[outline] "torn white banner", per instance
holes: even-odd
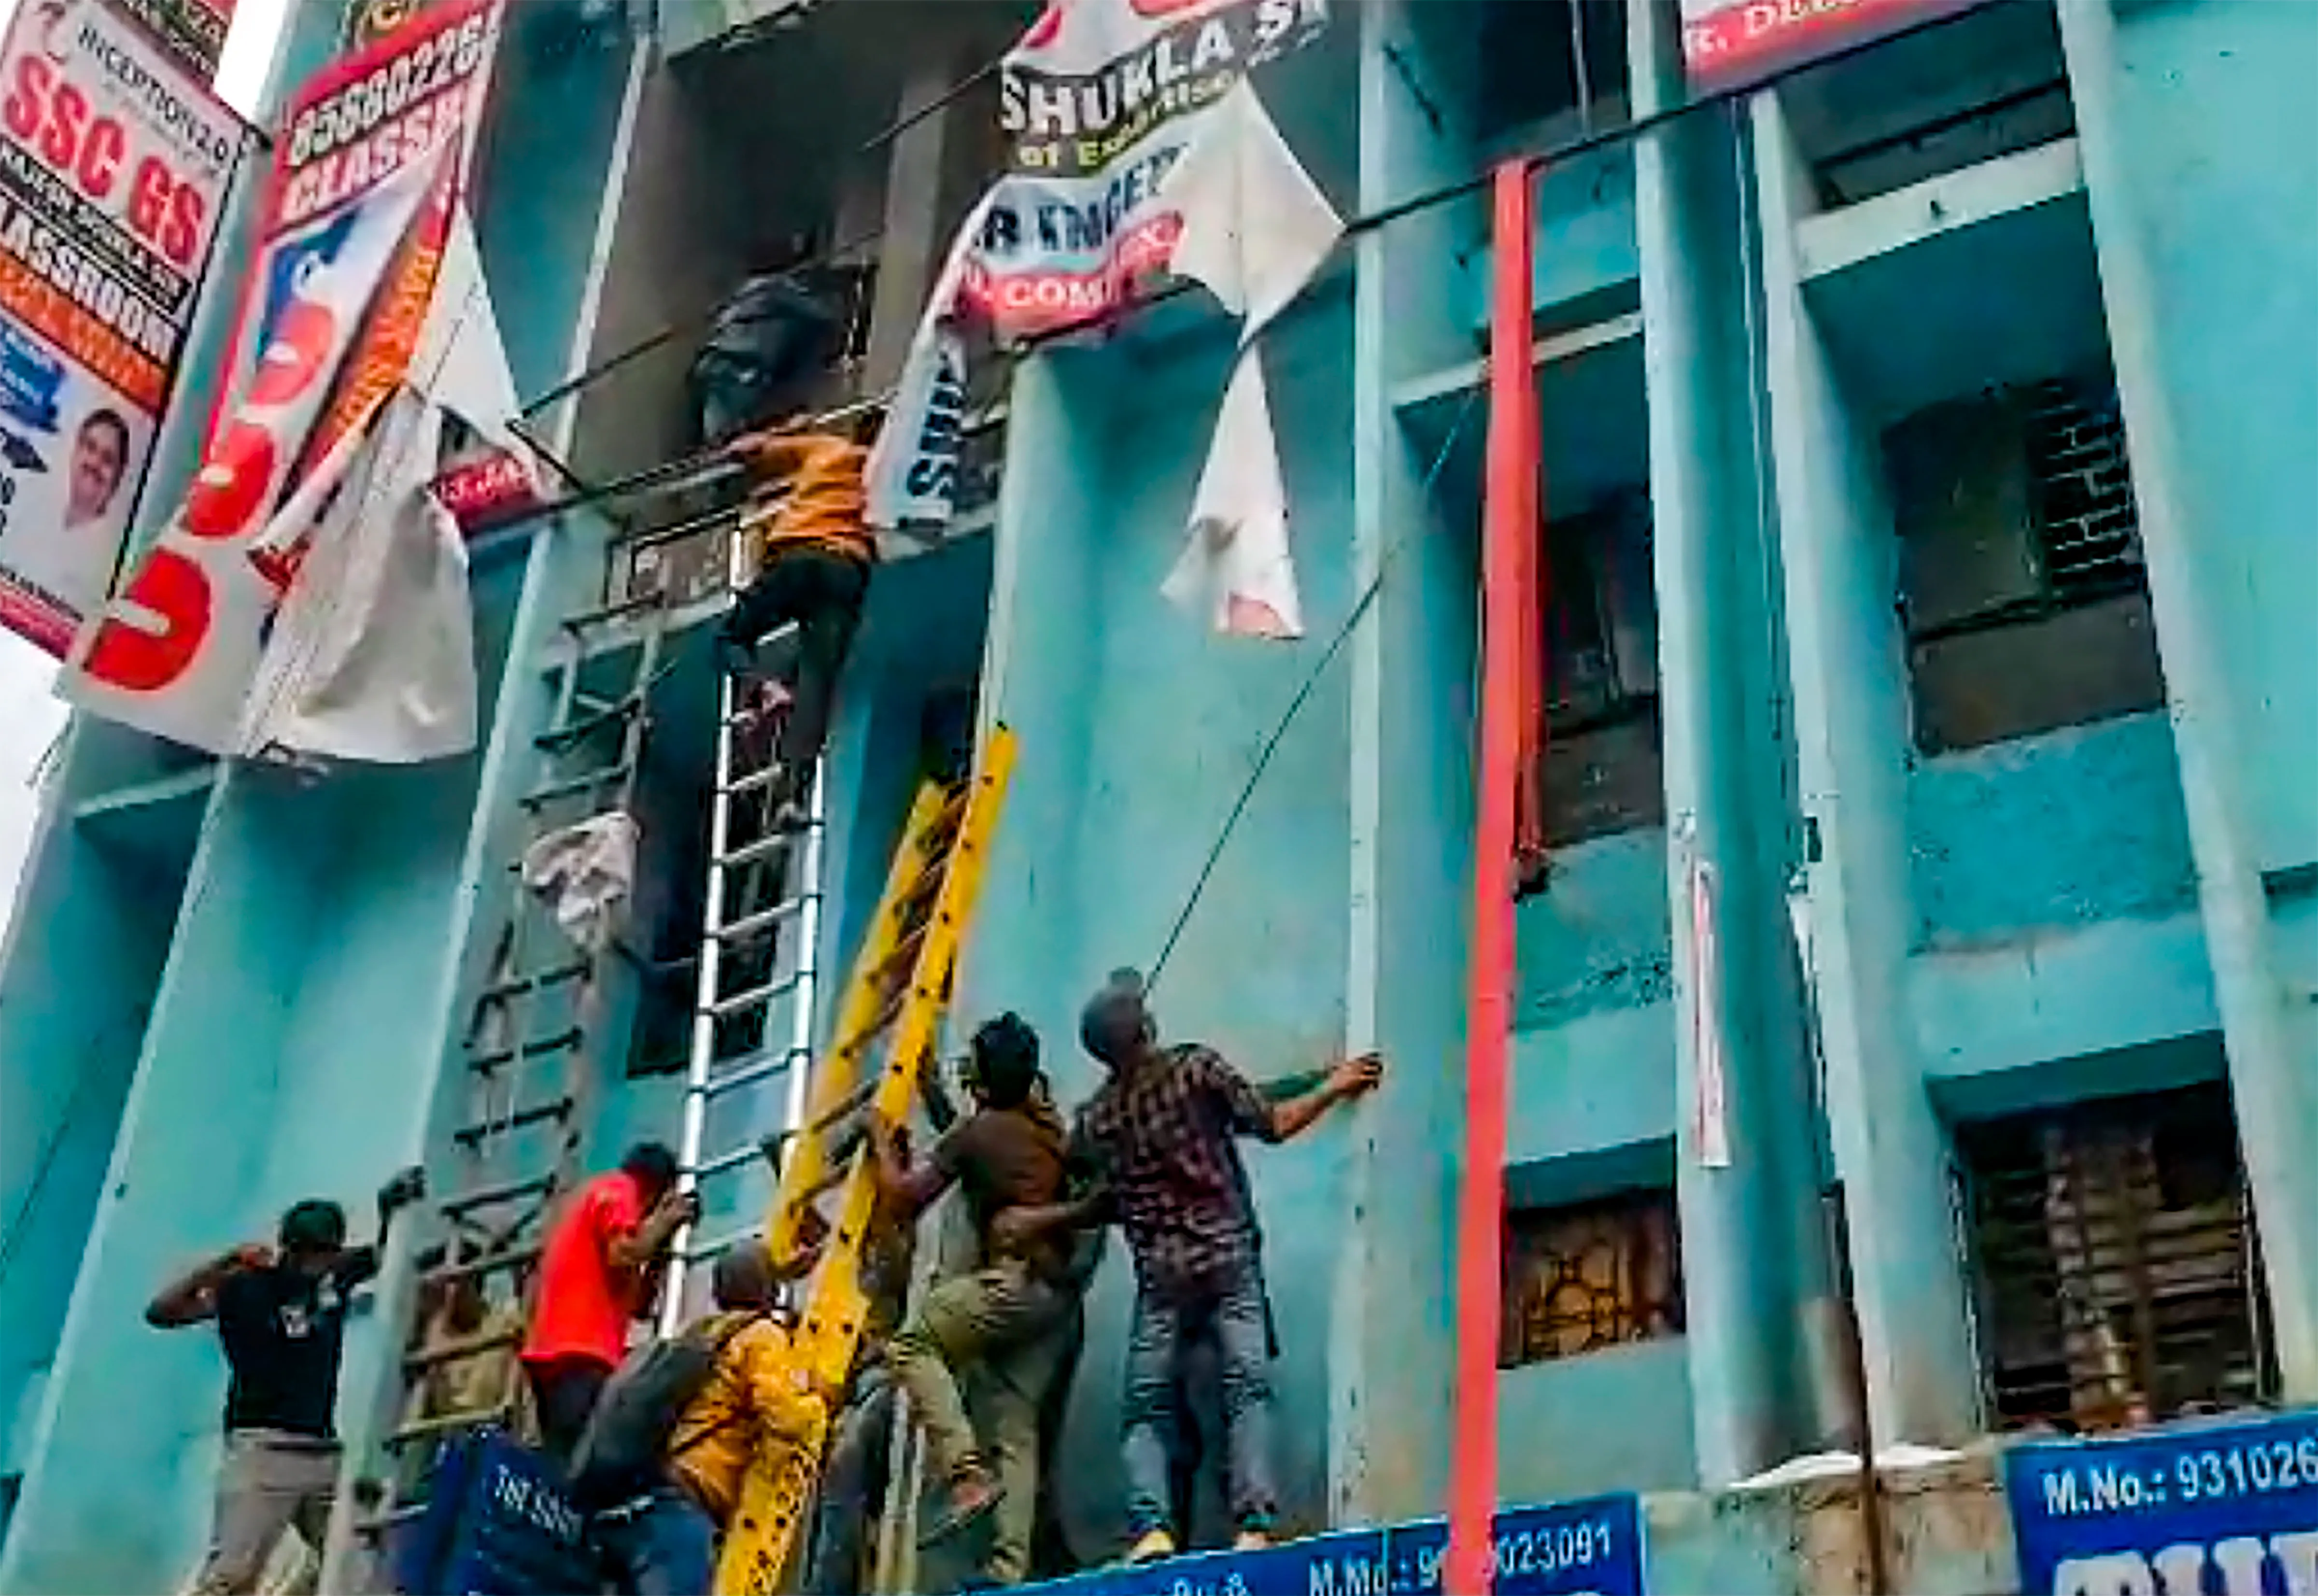
[[[1195,495],[1190,540],[1163,587],[1163,596],[1184,607],[1206,605],[1217,632],[1283,640],[1301,637],[1303,626],[1295,574],[1287,540],[1288,506],[1259,353],[1249,349],[1238,360],[1226,387],[1211,446]]]
[[[956,320],[961,286],[995,193],[994,188],[980,200],[957,234],[909,348],[886,419],[872,448],[865,471],[867,522],[874,530],[894,531],[911,526],[939,527],[949,520],[956,495],[966,396],[966,350]]]
[[[1243,78],[1211,112],[1194,142],[1162,185],[1161,195],[1181,214],[1181,229],[1171,261],[1174,273],[1206,285],[1228,310],[1245,318],[1240,339],[1244,346],[1297,297],[1329,256],[1343,230],[1341,220],[1289,148],[1250,84]]]
[[[520,864],[525,886],[548,906],[561,928],[582,949],[596,953],[606,946],[634,882],[640,835],[638,823],[624,811],[614,811],[551,832],[531,844]]]
[[[1211,113],[1192,146],[1162,188],[1183,220],[1172,263],[1176,273],[1206,285],[1227,309],[1244,318],[1239,347],[1192,507],[1189,540],[1162,593],[1186,607],[1205,604],[1217,632],[1272,639],[1295,639],[1304,631],[1288,533],[1289,507],[1256,337],[1307,285],[1342,234],[1342,221],[1284,142],[1251,86],[1243,80]]]
[[[455,517],[430,489],[440,465],[447,417],[454,413],[491,442],[515,443],[508,426],[517,399],[484,282],[472,223],[463,209],[454,217],[428,315],[408,369],[410,376],[301,488],[275,526],[314,528],[304,565],[278,613],[249,697],[237,749],[246,756],[290,754],[394,765],[454,756],[472,747],[477,735],[477,678],[465,543]]]

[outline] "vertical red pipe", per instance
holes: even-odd
[[[1466,1130],[1458,1238],[1457,1296],[1457,1376],[1445,1590],[1452,1596],[1483,1596],[1492,1586],[1491,1532],[1496,1493],[1497,1363],[1501,1315],[1501,1240],[1514,928],[1514,849],[1526,689],[1536,673],[1523,665],[1523,650],[1534,648],[1535,609],[1523,594],[1536,566],[1526,548],[1537,532],[1538,430],[1532,363],[1532,246],[1530,173],[1525,163],[1513,160],[1495,173],[1489,424],[1484,511],[1482,668],[1467,1059]]]

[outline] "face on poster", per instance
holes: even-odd
[[[11,318],[0,313],[0,621],[58,654],[69,644],[74,628],[105,596],[152,439],[153,423],[147,412]]]

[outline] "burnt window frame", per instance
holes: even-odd
[[[2226,1083],[2215,1080],[1969,1119],[1950,1126],[1950,1173],[1958,1250],[1972,1318],[1972,1349],[1984,1426],[1994,1432],[2106,1433],[2178,1418],[2260,1411],[2277,1404],[2280,1388],[2257,1215]],[[2079,1377],[2087,1321],[2060,1305],[2084,1299],[2082,1289],[2072,1292],[2052,1233],[2071,1223],[2068,1215],[2018,1219],[2018,1188],[2055,1179],[2047,1149],[2072,1136],[2083,1159],[2131,1159],[2136,1139],[2145,1143],[2150,1185],[2135,1194],[2152,1204],[2122,1220],[2118,1235],[2077,1240],[2092,1255],[2095,1291],[2105,1275],[2172,1264],[2179,1278],[2191,1269],[2170,1256],[2150,1257],[2151,1229],[2160,1243],[2199,1223],[2227,1232],[2197,1262],[2234,1272],[2231,1294],[2241,1305],[2239,1363],[2222,1353],[2222,1378],[2200,1388],[2177,1360],[2197,1332],[2158,1324],[2158,1313],[2179,1310],[2156,1299],[2099,1304],[2103,1321],[2127,1314],[2121,1369]],[[2199,1165],[2224,1171],[2220,1187],[2203,1206],[2231,1210],[2226,1217],[2149,1224],[2197,1209],[2182,1198]],[[2005,1258],[2017,1274],[1994,1274],[1998,1245],[2034,1253],[2032,1229],[2044,1232],[2044,1259]],[[2050,1342],[2051,1359],[2007,1361],[2008,1352],[2043,1336]],[[1994,1220],[1990,1209],[2008,1201],[2016,1206],[2009,1219]],[[2195,1282],[2172,1288],[2177,1300],[2196,1297]],[[2035,1312],[2044,1304],[2044,1323],[2014,1317]],[[2129,1265],[2106,1261],[2119,1250],[2129,1255]],[[2086,1207],[2081,1162],[2077,1201]],[[2010,1234],[1992,1234],[1992,1224],[2010,1224]],[[2008,1147],[2017,1161],[1997,1164]]]
[[[1505,1241],[1501,1263],[1498,1369],[1510,1370],[1574,1360],[1597,1353],[1680,1337],[1686,1333],[1686,1299],[1679,1206],[1671,1183],[1640,1184],[1575,1201],[1508,1205],[1505,1214]],[[1529,1333],[1527,1268],[1550,1251],[1540,1233],[1555,1226],[1622,1225],[1632,1229],[1606,1232],[1604,1238],[1618,1248],[1614,1266],[1622,1277],[1649,1265],[1649,1253],[1663,1242],[1665,1278],[1656,1296],[1642,1294],[1611,1309],[1612,1328],[1601,1330],[1598,1314],[1589,1314],[1586,1343],[1560,1349],[1540,1349]],[[1658,1229],[1640,1250],[1632,1242],[1655,1224]],[[1556,1272],[1561,1284],[1570,1282],[1566,1265]],[[1620,1291],[1626,1283],[1622,1278],[1609,1289]]]
[[[1540,811],[1547,848],[1556,851],[1637,831],[1664,827],[1666,815],[1653,516],[1648,489],[1637,485],[1601,498],[1579,511],[1553,518],[1541,515],[1535,542],[1542,594],[1534,643],[1540,663]],[[1614,811],[1608,823],[1590,822],[1583,808],[1562,802],[1553,783],[1588,740],[1643,724],[1648,725],[1649,779],[1640,786],[1648,802]],[[1612,539],[1631,539],[1631,547],[1615,551]],[[1628,645],[1640,650],[1640,657],[1627,658]]]

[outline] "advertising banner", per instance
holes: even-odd
[[[191,70],[196,81],[205,85],[214,81],[232,18],[235,0],[118,0],[119,8],[132,18],[179,62]],[[57,0],[23,0],[28,6],[45,3],[53,8]]]
[[[1309,43],[1327,23],[1326,0],[1105,0],[1097,4],[1052,4],[1002,64],[1000,123],[1008,143],[1006,173],[993,193],[963,284],[965,299],[989,315],[1002,338],[1097,318],[1120,307],[1165,268],[1181,228],[1180,218],[1158,191],[1208,112],[1253,68]]]
[[[175,380],[191,316],[246,132],[238,119],[210,94],[190,64],[166,52],[108,0],[22,0],[0,46],[0,623],[61,656],[82,620],[104,598],[143,478],[153,435]]]
[[[305,490],[326,461],[343,470],[348,447],[402,381],[428,312],[500,16],[497,0],[459,0],[433,9],[381,46],[330,66],[292,101],[280,139],[225,394],[195,480],[184,505],[96,628],[65,686],[73,702],[109,718],[213,752],[229,751],[274,612],[301,562],[325,496]]]
[[[2318,1592],[2318,1415],[2303,1413],[2241,1422],[2196,1422],[2100,1440],[2039,1442],[2014,1447],[2005,1454],[2005,1475],[2026,1596],[2306,1596]]]
[[[1831,49],[1854,45],[1881,33],[1969,5],[1973,0],[1684,0],[1684,57],[1693,79],[1718,86],[1798,64]]]

